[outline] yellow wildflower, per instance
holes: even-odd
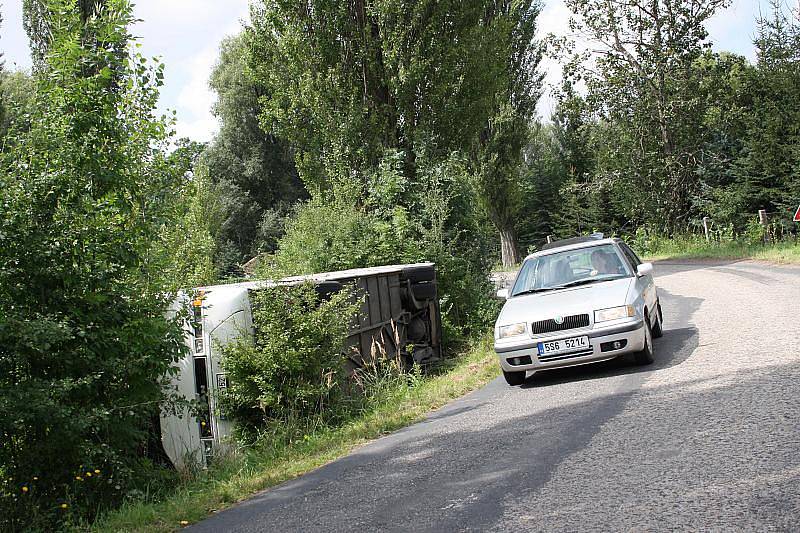
[[[61,509],[67,509],[68,505],[67,503],[62,503],[60,506]]]
[[[185,520],[181,520],[183,521],[180,521],[180,525],[183,526],[185,526],[189,524],[189,522]]]
[[[99,474],[102,472],[98,469],[95,469],[94,472],[95,474]]]
[[[86,472],[86,477],[92,477],[92,472]]]
[[[23,493],[27,493],[29,489],[28,488],[27,486],[23,486],[21,490],[22,490]]]

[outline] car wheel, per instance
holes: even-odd
[[[434,299],[437,293],[437,285],[434,283],[421,283],[410,286],[415,299],[419,301]]]
[[[408,280],[413,284],[424,282],[430,282],[434,280],[436,276],[436,272],[434,266],[418,266],[416,267],[407,267],[403,269],[402,274],[404,278]]]
[[[517,386],[523,384],[525,380],[526,375],[525,371],[512,372],[508,372],[503,369],[503,375],[507,383],[512,386]]]
[[[654,362],[653,335],[649,318],[645,318],[645,345],[643,350],[634,354],[634,358],[637,364],[642,365],[650,364]]]
[[[663,335],[663,313],[661,308],[660,301],[657,304],[658,321],[652,330],[652,334],[653,338],[661,338]]]

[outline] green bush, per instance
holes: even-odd
[[[287,226],[286,235],[280,240],[278,252],[266,262],[259,275],[265,278],[379,265],[430,261],[436,263],[446,342],[457,341],[474,333],[481,334],[497,315],[497,303],[491,296],[492,289],[488,276],[494,255],[490,242],[493,237],[474,203],[468,167],[456,153],[444,160],[428,158],[424,151],[416,155],[416,175],[413,181],[399,172],[403,153],[389,152],[375,171],[363,177],[363,186],[360,190],[351,183],[335,185],[331,191],[318,194],[297,209]]]
[[[747,244],[752,245],[764,244],[765,233],[765,229],[757,217],[752,217],[747,220],[744,235],[744,239]]]
[[[183,336],[179,323],[164,319],[168,303],[161,272],[153,266],[153,241],[166,224],[174,184],[163,154],[167,125],[152,117],[162,73],[125,52],[132,15],[129,1],[108,0],[99,15],[83,22],[76,2],[54,0],[45,5],[51,11],[49,52],[44,70],[37,73],[28,131],[19,132],[4,155],[0,185],[0,530],[58,529],[63,523],[84,521],[140,490],[159,454],[151,445],[151,430],[162,400],[162,386],[173,362],[183,353]]]
[[[355,205],[349,190],[341,188],[331,192],[329,198],[317,197],[298,207],[286,228],[286,236],[279,241],[279,252],[274,256],[273,271],[261,273],[270,277],[331,271],[389,263],[398,256],[400,242],[387,229],[376,215]]]
[[[345,358],[344,343],[360,305],[352,290],[345,289],[331,295],[329,299],[320,299],[314,286],[309,283],[295,286],[278,286],[252,292],[253,321],[255,336],[254,341],[244,334],[238,341],[223,347],[223,363],[231,383],[221,398],[224,412],[235,421],[242,436],[251,438],[270,423],[334,415],[332,407],[342,389]]]

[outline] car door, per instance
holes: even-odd
[[[651,316],[657,305],[657,296],[655,284],[651,273],[641,277],[637,275],[636,284],[637,293],[641,295],[647,308],[650,312]],[[619,242],[620,248],[632,267],[635,274],[637,268],[642,262],[632,249],[623,242]],[[651,324],[653,323],[651,319]]]

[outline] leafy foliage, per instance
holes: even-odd
[[[503,38],[501,8],[494,17],[494,3],[483,0],[460,1],[388,1],[344,3],[255,1],[251,11],[252,25],[245,32],[253,73],[267,91],[261,100],[263,128],[291,142],[300,174],[312,194],[329,188],[335,180],[351,181],[353,174],[375,169],[388,150],[403,151],[402,173],[413,180],[418,142],[424,142],[446,156],[453,151],[469,149],[494,109],[494,98],[503,84],[509,49]]]
[[[502,265],[509,266],[518,263],[520,259],[517,233],[523,205],[520,182],[520,172],[522,164],[522,149],[528,137],[541,87],[541,75],[536,71],[543,51],[541,45],[534,40],[540,7],[537,2],[509,2],[488,8],[485,24],[491,27],[499,49],[492,60],[505,65],[497,80],[493,111],[480,135],[476,152],[476,197],[500,235]]]
[[[30,76],[23,72],[9,72],[0,70],[0,143],[9,147],[17,134],[28,129],[34,90],[34,83]]]
[[[538,49],[532,42],[538,6],[530,2],[358,2],[351,4],[280,2],[267,0],[254,3],[251,26],[245,32],[251,70],[263,87],[261,123],[264,130],[286,139],[293,148],[298,171],[313,197],[287,225],[287,236],[280,241],[274,264],[282,271],[302,271],[432,259],[438,264],[446,313],[455,333],[477,328],[484,305],[469,305],[486,298],[489,288],[486,280],[491,253],[486,241],[493,233],[485,222],[487,215],[507,230],[515,208],[516,178],[520,149],[526,136],[527,122],[538,96]]]
[[[573,55],[567,65],[551,127],[543,127],[550,142],[543,142],[539,133],[530,140],[527,153],[536,152],[537,171],[525,174],[529,190],[542,196],[537,218],[546,222],[535,229],[524,230],[526,244],[536,246],[548,235],[562,236],[599,230],[609,234],[642,232],[665,236],[702,231],[702,217],[711,217],[714,230],[745,239],[757,210],[764,209],[783,225],[773,233],[785,235],[794,230],[788,221],[798,197],[798,73],[798,22],[795,14],[786,14],[779,2],[773,5],[772,14],[759,20],[759,33],[755,40],[758,56],[756,65],[735,54],[712,52],[702,21],[728,4],[724,1],[692,2],[638,2],[624,4],[576,0],[567,3],[574,13],[573,27],[589,36],[595,48],[592,53]],[[575,88],[582,84],[587,88],[582,97]]]
[[[286,235],[280,240],[278,251],[262,269],[261,276],[271,278],[292,274],[317,272],[386,264],[431,261],[436,262],[447,340],[451,341],[483,329],[493,317],[494,303],[488,296],[491,290],[487,275],[492,259],[488,233],[472,199],[471,178],[464,159],[455,156],[441,163],[429,161],[424,153],[417,160],[417,175],[413,185],[401,172],[403,155],[395,152],[394,157],[387,157],[375,172],[366,178],[369,193],[366,198],[340,184],[326,197],[315,197],[299,208],[288,224]]]
[[[0,356],[0,510],[5,529],[48,528],[69,519],[95,515],[98,509],[121,501],[151,459],[158,459],[157,450],[148,447],[149,429],[163,395],[162,386],[173,362],[182,352],[182,333],[177,322],[165,319],[164,283],[155,261],[153,241],[170,216],[176,176],[162,155],[167,126],[152,115],[161,82],[161,69],[150,69],[142,58],[117,52],[130,38],[127,29],[132,20],[130,4],[124,0],[110,0],[96,16],[84,21],[74,1],[54,0],[46,4],[52,15],[46,68],[38,74],[28,130],[17,133],[0,174]],[[92,46],[85,46],[85,37],[91,36]]]
[[[294,167],[292,152],[286,142],[263,130],[258,119],[260,111],[259,100],[266,95],[266,88],[254,78],[245,61],[245,51],[241,35],[227,39],[222,43],[219,61],[211,74],[210,86],[218,95],[213,111],[220,121],[220,130],[203,155],[202,164],[206,167],[211,193],[217,197],[220,219],[212,231],[216,247],[216,267],[222,275],[241,273],[238,266],[260,253],[274,251],[278,239],[283,232],[283,220],[292,205],[307,196]]]
[[[476,197],[502,237],[504,256],[516,261],[517,252],[514,225],[519,206],[517,180],[521,149],[538,96],[540,77],[536,70],[542,51],[533,39],[540,5],[529,0],[524,2],[474,0],[467,2],[360,2],[349,4],[257,2],[253,10],[253,24],[246,35],[254,73],[268,91],[262,98],[264,128],[286,138],[294,146],[298,168],[309,189],[315,193],[331,189],[335,183],[363,179],[382,163],[388,153],[403,153],[398,170],[413,183],[418,169],[417,157],[424,151],[429,158],[446,159],[455,153],[471,157]]]
[[[173,196],[168,224],[162,225],[152,255],[160,259],[159,269],[168,287],[173,291],[212,283],[217,280],[222,270],[215,260],[218,248],[214,236],[222,218],[220,202],[207,174],[207,169],[200,161],[205,145],[182,138],[167,158],[168,168],[174,177],[177,186],[172,190]]]
[[[237,423],[240,430],[245,434],[255,432],[272,422],[280,422],[292,418],[305,418],[321,416],[329,410],[336,394],[342,392],[343,364],[347,355],[344,350],[345,340],[361,304],[351,290],[342,290],[321,301],[312,283],[293,286],[278,286],[252,291],[254,341],[245,335],[238,342],[224,346],[224,367],[232,383],[222,396],[223,408]]]
[[[732,193],[735,209],[751,213],[761,208],[780,213],[785,217],[792,214],[800,197],[800,20],[796,11],[791,15],[787,15],[779,2],[774,2],[772,17],[759,19],[759,33],[755,41],[758,57],[756,68],[745,71],[745,85],[743,93],[744,101],[736,107],[743,117],[746,130],[738,156],[732,165],[736,178]]]
[[[568,5],[576,15],[571,22],[573,28],[586,33],[601,49],[594,59],[595,67],[579,70],[588,84],[590,106],[611,126],[602,130],[610,135],[602,145],[615,148],[612,157],[602,158],[597,171],[624,185],[624,190],[637,192],[624,204],[626,217],[651,224],[661,224],[664,231],[674,231],[690,214],[691,198],[698,190],[698,163],[703,158],[699,153],[705,130],[700,123],[705,111],[702,99],[697,98],[698,82],[693,65],[710,45],[703,23],[717,11],[727,5],[727,0],[705,0],[698,2],[635,1],[623,4],[592,0],[569,0]]]

